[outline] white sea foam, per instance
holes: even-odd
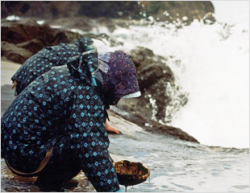
[[[20,17],[13,15],[11,16],[9,16],[5,19],[11,21],[17,20],[20,20]]]
[[[39,20],[41,21],[37,21],[37,22],[39,25],[43,25],[45,22],[45,20]]]
[[[119,28],[109,35],[123,40],[125,44],[117,49],[121,48],[126,51],[132,50],[135,46],[142,46],[152,49],[155,53],[163,56],[167,58],[174,56],[167,63],[174,72],[177,82],[185,92],[189,92],[188,102],[174,117],[171,124],[184,130],[199,140],[202,144],[229,147],[249,147],[249,2],[240,3],[235,6],[237,14],[229,14],[234,4],[227,5],[228,1],[223,4],[215,4],[216,11],[223,10],[222,14],[217,12],[218,18],[216,23],[212,25],[206,25],[201,22],[195,21],[189,26],[185,26],[181,29],[177,30],[173,25],[164,25],[167,27],[162,27],[159,23],[154,25],[144,26],[130,26],[129,29]],[[238,10],[241,6],[242,9]]]
[[[54,29],[62,28],[62,26],[56,25],[50,25],[51,28],[56,28]]]
[[[74,32],[75,33],[79,33],[80,35],[84,35],[86,33],[84,31],[77,29],[71,29],[70,31]]]

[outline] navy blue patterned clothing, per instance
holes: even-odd
[[[2,117],[1,122],[1,130],[2,158],[6,158],[12,167],[17,170],[22,172],[29,173],[35,171],[47,152],[54,146],[53,154],[48,164],[51,165],[62,162],[66,154],[73,156],[77,163],[80,163],[80,167],[85,173],[97,191],[119,191],[119,185],[117,176],[108,152],[109,142],[108,135],[105,128],[105,124],[107,116],[106,109],[111,101],[107,97],[106,93],[103,89],[108,89],[103,85],[111,85],[109,96],[113,93],[115,99],[117,93],[124,96],[139,91],[135,68],[131,60],[127,55],[121,52],[115,52],[111,58],[112,62],[116,66],[109,68],[109,78],[108,79],[103,76],[103,82],[96,80],[93,75],[98,71],[98,64],[97,53],[90,52],[79,56],[74,57],[65,65],[51,68],[51,70],[40,76],[28,86],[18,95]],[[130,68],[122,67],[128,61]],[[115,63],[114,56],[120,56]],[[118,83],[120,86],[113,85],[114,82]],[[107,81],[112,81],[112,83],[107,84]],[[116,74],[112,79],[110,76]],[[123,76],[116,76],[120,74]],[[123,78],[126,77],[127,81]]]
[[[59,66],[64,65],[72,58],[70,57],[78,56],[83,52],[92,49],[92,47],[93,41],[89,38],[85,37],[81,37],[78,41],[73,44],[68,44],[62,43],[56,46],[50,46],[43,49],[34,55],[26,61],[24,63],[14,75],[13,74],[12,81],[17,81],[16,91],[16,95],[20,94],[25,87],[26,87],[34,80],[39,76],[48,71],[54,66]]]

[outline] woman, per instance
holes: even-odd
[[[51,69],[52,67],[66,65],[68,61],[69,61],[74,57],[81,55],[83,52],[94,49],[93,43],[94,43],[92,39],[85,37],[80,37],[79,40],[72,44],[67,44],[63,43],[56,46],[50,46],[43,49],[34,55],[25,62],[12,77],[11,79],[13,82],[12,88],[16,88],[15,95],[19,95],[28,85],[38,77]],[[121,134],[121,132],[113,127],[106,123],[106,131],[117,134]]]
[[[74,177],[82,169],[97,191],[119,191],[119,185],[114,167],[108,151],[109,141],[105,126],[106,119],[108,118],[106,110],[111,105],[116,105],[120,98],[135,97],[140,96],[135,67],[129,56],[120,51],[116,51],[99,56],[97,52],[92,50],[75,57],[64,66],[54,67],[51,70],[40,76],[21,92],[6,111],[2,117],[2,158],[6,159],[7,163],[14,173],[26,176],[33,175],[39,175],[36,184],[41,191],[60,191],[64,183]]]

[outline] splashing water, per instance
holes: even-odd
[[[182,26],[178,31],[174,25],[161,23],[154,23],[154,25],[142,26],[130,25],[129,29],[119,28],[109,35],[126,43],[123,46],[115,48],[129,51],[137,46],[142,46],[153,50],[155,54],[161,55],[168,59],[167,63],[173,71],[176,77],[177,84],[179,84],[182,90],[188,93],[188,103],[175,114],[172,120],[171,125],[179,127],[199,140],[202,144],[229,147],[249,147],[249,42],[249,2],[237,4],[238,7],[245,7],[241,11],[241,16],[234,14],[231,15],[234,5],[230,4],[231,9],[226,12],[228,1],[223,4],[215,3],[215,10],[224,11],[221,15],[218,13],[218,20],[212,25],[206,25],[202,22],[196,20],[189,26]],[[230,16],[240,17],[238,20],[234,18],[230,20]]]

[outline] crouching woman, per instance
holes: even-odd
[[[7,164],[14,173],[24,176],[38,176],[37,180],[35,184],[41,191],[61,191],[64,183],[74,177],[82,170],[91,182],[97,191],[115,192],[120,190],[116,173],[108,151],[109,141],[105,127],[105,123],[108,116],[106,110],[111,105],[116,105],[120,98],[136,97],[140,95],[136,72],[133,62],[125,53],[120,51],[110,52],[100,56],[96,51],[92,50],[74,58],[64,66],[54,67],[51,70],[40,76],[28,86],[18,95],[2,117],[1,122],[1,148],[2,158],[5,158]]]

